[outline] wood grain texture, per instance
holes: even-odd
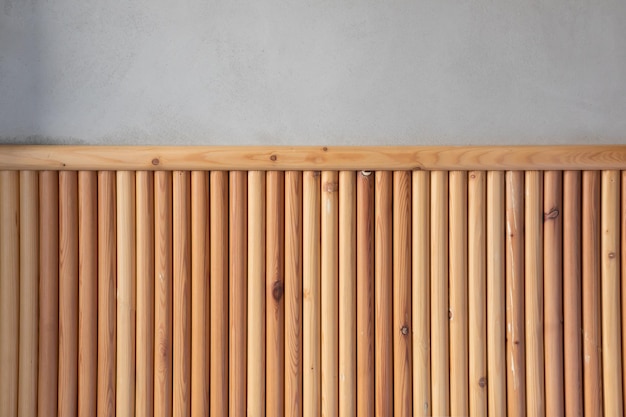
[[[620,208],[620,182],[621,176],[619,171],[603,171],[601,183],[601,263],[602,341],[602,349],[604,409],[606,415],[623,415],[622,369],[621,320],[620,300],[621,296],[620,263],[620,236],[619,232]]]
[[[210,347],[210,271],[209,186],[209,173],[202,171],[192,171],[191,176],[191,318],[191,415],[208,415],[210,410],[209,388],[210,379]]]
[[[290,171],[285,173],[285,416],[302,416],[302,377],[303,373],[302,350],[302,195],[302,173],[298,171]]]
[[[375,353],[375,380],[376,416],[390,416],[393,412],[393,290],[392,284],[393,276],[393,254],[392,241],[393,221],[392,217],[393,175],[388,171],[376,171],[375,198]]]
[[[0,171],[0,333],[0,412],[4,416],[17,416],[18,406],[18,379],[20,303],[20,255],[19,236],[20,216],[19,173],[15,171]]]
[[[34,171],[20,171],[19,176],[19,318],[19,349],[18,392],[18,406],[17,411],[19,416],[37,416],[38,345],[39,311],[39,186],[38,173]]]
[[[230,171],[229,176],[229,295],[230,299],[229,306],[229,364],[229,413],[233,416],[244,416],[246,412],[246,401],[247,375],[246,370],[247,294],[247,173],[243,171]]]
[[[370,171],[362,171],[357,173],[356,192],[356,262],[356,342],[357,378],[356,382],[357,394],[357,416],[374,417],[375,403],[374,332],[375,324],[374,267],[374,195],[375,175]]]
[[[303,416],[312,417],[321,415],[321,347],[319,342],[321,337],[321,248],[321,173],[317,171],[304,171],[303,176]]]
[[[265,410],[265,270],[265,204],[265,172],[259,171],[250,171],[248,176],[248,310],[247,387],[247,398],[248,416],[265,416]]]
[[[228,391],[229,386],[228,377],[229,370],[228,363],[228,349],[229,345],[228,332],[228,230],[228,172],[218,171],[211,171],[210,176],[210,266],[211,271],[210,286],[210,311],[211,323],[210,340],[211,344],[210,355],[210,401],[211,415],[227,415],[229,398]]]
[[[524,233],[525,227],[524,204],[524,173],[519,171],[507,171],[505,179],[506,187],[506,292],[507,366],[507,404],[509,417],[526,417],[526,374],[525,355],[526,351],[524,301],[524,250],[525,244]]]
[[[339,176],[336,171],[323,171],[321,181],[322,190],[321,199],[321,332],[321,394],[322,416],[338,416],[339,405],[338,370],[339,366],[338,362],[339,356],[338,347],[338,268],[339,264],[338,253],[338,236]]]
[[[115,172],[109,171],[100,171],[98,175],[98,361],[97,408],[98,416],[115,416],[116,404],[116,268],[116,179]],[[42,405],[40,400],[40,410]]]
[[[563,295],[564,337],[564,394],[565,412],[567,416],[578,417],[583,417],[583,370],[582,329],[582,223],[582,175],[580,171],[564,171],[563,176]]]
[[[173,417],[185,417],[191,415],[191,298],[191,213],[190,171],[174,171],[173,176]]]
[[[565,411],[564,397],[563,326],[564,321],[563,312],[563,244],[562,240],[563,232],[563,184],[562,171],[545,171],[544,176],[543,228],[544,232],[544,324],[545,346],[544,350],[545,358],[545,386],[546,416],[563,416]]]
[[[431,227],[430,231],[431,247],[430,259],[431,269],[431,377],[432,402],[432,415],[450,415],[450,367],[449,344],[448,255],[448,171],[433,171],[431,175]]]
[[[601,344],[602,340],[601,313],[601,295],[600,284],[601,280],[600,259],[600,193],[601,187],[599,171],[583,171],[582,241],[582,278],[583,336],[584,415],[603,415]]]
[[[173,284],[172,277],[173,271],[172,246],[173,242],[172,231],[172,191],[172,172],[156,172],[154,176],[154,218],[155,222],[154,235],[155,241],[154,266],[155,277],[154,304],[155,308],[154,381],[154,413],[156,417],[171,417],[173,412],[173,372],[172,365],[173,324],[172,320],[173,308]]]
[[[487,380],[488,415],[494,415],[505,416],[507,407],[506,386],[507,369],[506,364],[506,291],[505,212],[505,174],[501,171],[488,171],[487,176],[487,262],[486,266],[487,270]]]
[[[410,171],[395,171],[393,176],[393,313],[394,365],[394,416],[412,416],[412,339],[411,334],[413,330],[412,323],[412,305],[411,268],[412,264],[411,253],[411,207],[412,179]]]
[[[155,330],[154,311],[155,301],[154,224],[154,173],[146,171],[139,171],[135,173],[136,185],[136,316],[136,388],[135,415],[139,417],[147,417],[154,415],[154,352]]]
[[[469,412],[470,416],[488,416],[488,378],[487,357],[488,333],[493,329],[487,329],[487,308],[488,304],[486,263],[487,259],[486,244],[486,173],[482,171],[469,171],[468,176],[468,276],[469,322]]]
[[[413,408],[415,416],[429,416],[431,412],[431,373],[430,304],[430,173],[425,171],[414,171],[412,181],[412,255],[413,259],[412,268],[413,334]]]
[[[450,369],[450,414],[454,416],[467,416],[469,412],[469,382],[468,377],[469,367],[468,312],[468,244],[467,240],[468,214],[467,171],[450,171],[449,176],[449,315]]]

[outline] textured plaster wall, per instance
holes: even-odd
[[[626,2],[619,0],[510,0],[442,1],[308,0],[213,1],[117,0],[0,0],[0,143],[183,144],[343,144],[348,145],[429,144],[626,143]]]

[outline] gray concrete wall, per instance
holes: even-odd
[[[181,144],[339,144],[352,145],[425,144],[626,143],[626,2],[620,0],[378,1],[370,0],[248,1],[82,0],[0,0],[0,143]]]

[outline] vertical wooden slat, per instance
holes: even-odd
[[[544,175],[544,217],[543,221],[544,235],[544,287],[545,295],[544,299],[545,349],[545,386],[546,416],[564,416],[564,379],[563,356],[563,300],[562,237],[562,215],[563,211],[562,202],[562,171],[546,171]]]
[[[450,411],[450,399],[449,382],[450,378],[449,337],[448,273],[448,173],[444,171],[432,171],[431,176],[431,228],[430,232],[431,240],[431,252],[430,256],[431,268],[431,367],[432,415],[448,415]]]
[[[411,278],[411,194],[411,171],[395,171],[394,175],[393,194],[393,317],[394,365],[394,416],[412,416],[412,330],[411,299],[412,295]]]
[[[98,417],[105,416],[114,416],[116,408],[115,372],[116,360],[116,189],[115,172],[109,171],[100,171],[98,175],[98,371],[98,394]],[[42,406],[40,401],[40,411]]]
[[[136,413],[137,417],[148,417],[154,414],[154,323],[155,281],[154,266],[154,187],[153,172],[139,171],[136,174],[136,298]]]
[[[209,253],[210,242],[209,219],[209,200],[208,173],[204,171],[192,171],[191,176],[191,314],[191,416],[208,416],[210,406],[209,397],[210,367],[209,357],[210,347],[210,303],[209,280],[210,276]]]
[[[487,361],[488,414],[495,416],[506,416],[506,325],[505,300],[506,278],[505,273],[506,257],[504,244],[505,240],[505,177],[503,171],[488,171],[487,176],[487,270]]]
[[[285,412],[287,416],[302,416],[302,173],[298,171],[290,171],[285,173]]]
[[[469,343],[468,338],[468,283],[467,228],[468,224],[467,211],[467,171],[450,171],[449,176],[449,312],[450,374],[450,413],[454,416],[468,416],[469,402],[468,373],[469,369],[468,358]]]
[[[172,171],[156,171],[154,175],[154,194],[155,226],[154,232],[155,240],[155,278],[154,304],[155,308],[154,383],[154,412],[156,417],[171,417],[173,409],[172,395],[172,340],[173,336],[172,323],[173,299],[172,288]]]
[[[18,408],[18,367],[20,295],[20,264],[19,229],[20,223],[19,208],[19,173],[15,171],[0,171],[0,409],[3,416],[16,416]]]
[[[190,180],[190,171],[174,171],[173,176],[173,413],[174,417],[181,417],[190,416],[191,406],[191,270],[191,265]]]
[[[310,417],[319,416],[321,412],[321,352],[320,348],[321,326],[321,272],[320,268],[321,250],[320,244],[321,236],[320,222],[321,198],[321,173],[317,171],[304,171],[303,176],[303,417]]]
[[[602,171],[602,178],[601,205],[602,209],[601,216],[601,256],[602,328],[602,356],[604,388],[604,403],[606,415],[623,415],[622,378],[621,324],[620,299],[620,254],[619,229],[620,175],[619,171]]]
[[[426,171],[414,171],[412,181],[413,188],[412,193],[412,290],[413,324],[414,328],[413,337],[413,408],[415,416],[429,416],[431,412],[431,395],[430,380],[431,372],[430,363],[431,356],[430,319],[430,173]]]
[[[392,281],[393,254],[392,249],[392,173],[388,171],[376,171],[375,205],[375,315],[375,342],[376,416],[390,416],[393,412],[393,337],[392,328],[393,324]]]
[[[37,410],[38,339],[39,285],[39,189],[38,173],[34,171],[20,171],[19,176],[19,207],[20,211],[19,222],[19,328],[18,415],[23,416],[36,416]],[[0,320],[5,320],[2,315]],[[0,224],[0,229],[4,227]]]
[[[584,415],[602,415],[603,410],[602,391],[601,343],[602,331],[601,325],[600,254],[600,171],[583,171],[583,180],[582,252],[583,328],[583,364],[584,386]]]
[[[135,411],[135,287],[136,283],[135,240],[135,173],[131,171],[117,171],[117,308],[117,330],[116,409],[116,416],[133,416]]]
[[[356,346],[356,214],[356,178],[354,171],[340,171],[339,176],[339,317],[339,416],[356,416],[356,361],[357,357]]]
[[[626,277],[626,171],[622,171],[621,174],[621,242],[620,250],[621,248],[621,276],[622,282]],[[621,315],[622,349],[622,366],[626,365],[626,284],[622,283],[621,287]],[[623,399],[626,399],[626,370],[623,370],[623,379],[622,383],[623,395]]]
[[[339,186],[338,173],[334,171],[323,171],[322,175],[321,220],[321,385],[322,415],[334,416],[338,414],[338,319],[338,203],[338,190]]]
[[[229,316],[230,321],[229,334],[230,341],[229,346],[229,382],[230,386],[229,397],[230,405],[229,410],[230,416],[243,416],[246,412],[246,335],[247,327],[246,323],[247,287],[247,195],[247,173],[243,171],[230,171],[229,196],[230,200],[229,205],[229,285],[230,289]]]
[[[248,176],[248,315],[247,398],[248,416],[265,416],[265,410],[265,203],[265,171],[249,171]]]
[[[487,316],[487,288],[486,265],[487,258],[486,247],[486,214],[485,210],[486,196],[486,176],[484,171],[469,171],[468,176],[468,276],[469,320],[469,388],[470,392],[469,405],[469,413],[473,416],[487,416],[488,412],[487,391],[487,347],[488,341]]]
[[[582,348],[582,288],[581,284],[582,272],[581,258],[582,254],[582,229],[581,214],[582,196],[581,171],[565,171],[563,175],[563,291],[564,339],[564,396],[565,412],[567,416],[578,417],[583,417],[583,374],[582,363],[583,359]]]
[[[363,171],[357,174],[356,233],[356,257],[357,261],[356,282],[357,312],[356,321],[357,331],[356,335],[357,377],[356,385],[357,391],[357,416],[373,417],[375,408],[374,331],[374,231],[374,190],[375,178],[371,171]]]
[[[211,344],[210,357],[210,401],[211,415],[225,416],[228,412],[228,374],[229,370],[228,363],[228,263],[228,172],[220,171],[211,171],[210,176],[210,265],[211,272],[210,283],[210,309],[211,325],[210,340]]]

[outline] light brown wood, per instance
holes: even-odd
[[[211,344],[210,355],[210,401],[211,415],[228,415],[228,341],[228,249],[228,172],[212,171],[210,175],[210,266],[211,271],[210,284],[210,315],[211,319],[210,340]]]
[[[448,263],[448,173],[444,171],[433,171],[431,175],[431,204],[430,208],[431,220],[431,227],[430,231],[431,245],[430,261],[431,269],[431,369],[432,415],[450,415],[450,367],[449,344]]]
[[[117,308],[116,315],[117,321],[116,378],[116,416],[133,416],[135,412],[135,312],[136,262],[135,251],[136,247],[135,224],[135,173],[130,171],[118,171],[116,174],[117,196],[116,200],[117,204]]]
[[[265,173],[261,171],[250,171],[248,175],[248,318],[247,377],[247,398],[248,416],[263,416],[265,412],[265,279],[265,187]]]
[[[413,403],[414,416],[429,416],[431,412],[431,375],[430,360],[431,356],[430,343],[430,209],[430,173],[425,171],[414,171],[412,181],[412,254],[413,260],[412,269],[413,333]]]
[[[620,263],[620,236],[619,232],[620,206],[620,171],[603,171],[601,185],[601,266],[602,337],[602,351],[604,408],[606,415],[623,415],[622,368],[621,321],[620,300],[621,296]]]
[[[468,176],[468,276],[469,322],[469,412],[470,416],[488,416],[488,379],[487,356],[488,334],[492,329],[487,329],[487,309],[488,303],[486,265],[487,258],[486,245],[486,173],[482,171],[469,171]]]
[[[136,401],[135,414],[139,417],[147,417],[154,415],[154,343],[155,337],[154,304],[155,300],[154,225],[154,173],[146,171],[140,171],[135,174],[136,182],[136,301]]]
[[[155,264],[154,277],[155,282],[154,299],[155,314],[154,375],[154,413],[156,417],[171,417],[173,410],[173,374],[172,363],[173,325],[172,321],[173,307],[173,295],[172,224],[172,172],[156,172],[154,176],[154,213],[155,226],[154,230],[155,246],[154,260]]]
[[[34,171],[20,171],[19,176],[19,240],[20,244],[19,253],[19,338],[18,403],[17,411],[19,416],[37,416],[38,345],[39,281],[39,188],[38,173]],[[4,316],[0,316],[0,320],[4,320]],[[95,412],[95,396],[93,402]],[[0,186],[0,193],[4,194]],[[0,225],[0,230],[5,226]]]
[[[544,231],[544,299],[545,371],[545,386],[546,416],[563,416],[565,411],[564,397],[563,326],[564,319],[563,314],[563,245],[562,238],[563,234],[562,171],[546,171],[544,175],[543,227]]]
[[[173,176],[173,356],[173,417],[180,417],[190,416],[191,408],[191,222],[190,171],[174,171]]]
[[[247,196],[247,173],[243,171],[230,171],[229,176],[229,299],[229,336],[230,340],[229,347],[229,412],[231,416],[244,416],[246,412],[246,351],[247,313],[246,309],[247,301]]]
[[[336,171],[323,171],[321,181],[322,190],[321,197],[321,406],[322,416],[333,416],[338,415],[339,399],[338,394],[338,335],[338,246],[338,202],[339,177]]]
[[[100,170],[320,170],[356,170],[360,169],[397,170],[511,170],[588,169],[622,169],[626,164],[626,146],[622,145],[594,145],[548,146],[421,146],[354,147],[346,146],[329,147],[311,146],[148,146],[5,146],[0,147],[0,169]]]
[[[391,172],[385,171],[376,171],[375,198],[375,380],[376,416],[390,416],[393,412],[393,335],[392,331],[393,321],[393,290],[392,286],[393,274],[393,256],[392,239],[393,223],[392,216],[393,176]]]
[[[622,278],[626,277],[626,171],[621,171],[621,208],[620,212],[621,216],[621,255],[621,276]],[[622,347],[622,365],[626,364],[626,285],[621,285],[621,317]],[[622,390],[623,388],[623,399],[626,399],[626,381],[623,381]]]
[[[273,171],[266,174],[266,327],[266,416],[284,416],[284,389],[284,354],[285,350],[284,345],[284,231],[284,172]]]
[[[412,416],[412,339],[411,334],[413,330],[412,324],[411,259],[411,206],[412,180],[410,171],[396,171],[393,175],[394,179],[393,188],[393,316],[394,366],[394,416]]]
[[[304,171],[303,176],[303,417],[316,417],[321,415],[321,348],[320,344],[321,332],[321,262],[321,248],[320,244],[321,236],[321,173],[317,171]]]
[[[455,416],[467,416],[469,412],[469,375],[468,352],[469,348],[468,329],[468,246],[468,214],[467,171],[450,171],[449,176],[449,316],[450,372],[452,376],[449,380],[450,386],[450,415]]]
[[[98,367],[97,400],[98,416],[115,416],[116,404],[116,304],[116,179],[115,172],[109,171],[100,171],[98,175]],[[40,411],[42,405],[40,400]]]
[[[357,357],[356,346],[356,304],[357,300],[356,283],[356,174],[352,171],[340,171],[339,176],[339,281],[339,384],[339,416],[356,416],[357,407],[356,398],[356,363]]]
[[[302,173],[298,171],[290,171],[285,173],[285,416],[302,416],[302,329],[302,195]]]
[[[374,290],[374,193],[375,177],[372,171],[362,171],[357,173],[356,234],[356,331],[356,343],[357,377],[356,383],[357,395],[357,416],[373,417],[375,409],[375,397],[374,340],[375,314],[374,307],[375,303]]]
[[[582,265],[581,261],[582,253],[582,199],[582,176],[580,171],[564,171],[563,176],[563,284],[564,348],[564,394],[565,412],[567,416],[578,417],[583,417],[583,363],[582,338]]]
[[[524,232],[525,226],[524,203],[524,172],[516,171],[508,171],[505,178],[506,186],[506,291],[505,295],[506,303],[507,356],[507,405],[509,417],[526,417],[526,374],[525,355],[526,351],[524,301]]]
[[[209,414],[210,408],[209,396],[210,380],[210,364],[209,360],[210,344],[210,266],[209,193],[208,173],[203,171],[192,171],[191,176],[191,315],[191,416],[205,416]]]
[[[15,171],[0,171],[0,365],[0,409],[4,416],[16,416],[18,408],[18,381],[20,298],[20,261],[19,230],[20,222],[19,173]]]
[[[601,280],[600,265],[600,171],[583,171],[582,244],[582,273],[583,341],[584,415],[603,415],[601,351],[601,339],[602,335],[601,320],[601,299],[600,284]]]
[[[507,384],[506,375],[507,370],[506,363],[506,281],[505,268],[506,264],[505,241],[505,174],[501,171],[488,171],[487,176],[487,261],[486,265],[487,273],[487,382],[488,415],[505,416],[507,408],[506,388]]]

